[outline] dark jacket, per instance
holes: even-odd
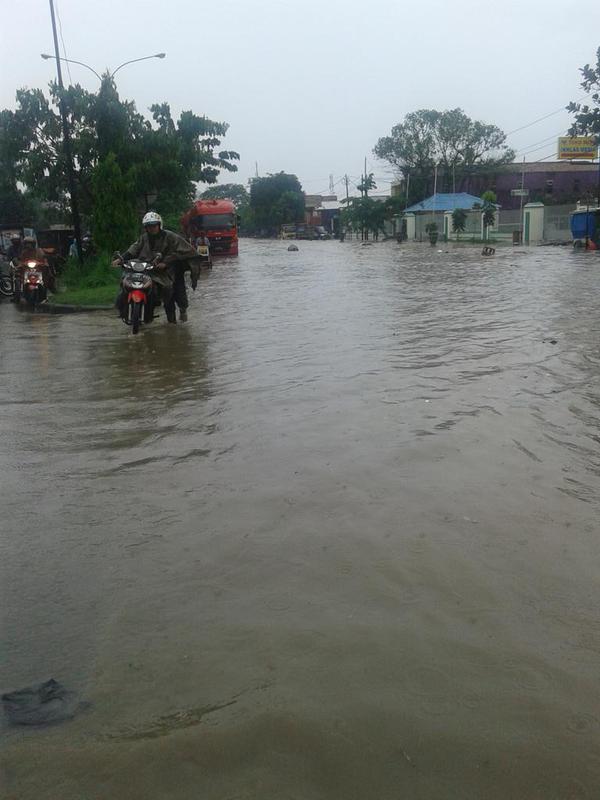
[[[6,252],[6,256],[7,260],[11,261],[15,259],[19,259],[21,251],[23,246],[21,242],[17,244],[13,244],[11,243]]]
[[[160,253],[162,257],[162,261],[169,266],[166,270],[153,272],[152,277],[157,283],[167,286],[172,286],[174,275],[174,267],[176,263],[187,262],[191,259],[195,259],[197,255],[193,248],[184,238],[173,232],[162,228],[160,232],[156,237],[150,237],[148,233],[144,232],[137,241],[128,248],[123,255],[124,260],[137,259],[150,262]]]

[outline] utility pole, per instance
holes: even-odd
[[[74,169],[71,146],[69,125],[64,98],[64,87],[62,77],[54,8],[53,0],[49,0],[53,33],[56,60],[59,91],[59,106],[61,115],[68,184],[71,198],[71,206],[74,230],[79,263],[83,265],[83,254],[81,238],[81,230]]]
[[[366,199],[368,195],[367,186],[367,159],[365,155],[364,164],[364,173],[363,180],[364,193],[363,195]],[[368,240],[368,229],[363,226],[362,231],[362,241]]]
[[[524,155],[522,165],[521,183],[520,204],[520,244],[523,245],[524,230],[523,211],[524,184],[525,168],[525,157]]]
[[[344,177],[346,196],[346,209],[349,209],[349,182],[348,175],[346,173]],[[345,237],[345,225],[343,230],[340,230],[340,240],[343,241]],[[349,238],[352,238],[351,234]]]
[[[599,210],[600,208],[600,144],[599,142],[598,153],[598,175],[597,196],[597,203]]]

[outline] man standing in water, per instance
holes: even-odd
[[[196,257],[195,251],[185,239],[177,234],[162,227],[162,217],[157,213],[152,211],[145,214],[142,221],[144,231],[138,240],[134,243],[117,259],[113,263],[114,267],[120,266],[125,260],[136,259],[152,262],[160,255],[161,261],[152,273],[152,281],[160,287],[161,296],[168,322],[177,323],[175,301],[179,305],[181,321],[187,321],[187,295],[185,287],[184,274],[188,262]],[[124,310],[125,296],[121,290],[116,303],[121,314]]]

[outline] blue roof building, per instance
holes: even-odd
[[[482,198],[463,192],[461,193],[437,193],[424,200],[405,209],[405,212],[417,213],[420,212],[450,212],[459,209],[470,210],[477,204],[482,207],[483,203]]]

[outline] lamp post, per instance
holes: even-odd
[[[79,264],[83,265],[83,254],[81,240],[81,230],[74,171],[69,126],[64,99],[64,87],[62,78],[53,0],[49,0],[53,33],[59,91],[59,105],[62,123],[64,147],[67,170],[67,177],[71,199],[71,206],[75,238],[77,246]]]
[[[75,182],[75,175],[72,155],[69,126],[64,101],[64,87],[60,62],[77,64],[88,69],[102,82],[102,77],[89,65],[77,60],[59,57],[59,53],[53,2],[53,0],[49,0],[51,13],[55,51],[55,56],[43,53],[40,58],[46,60],[55,58],[57,65],[58,84],[60,92],[59,103],[62,122],[65,155],[67,164],[67,175],[70,193],[74,230],[79,262],[83,264],[83,253],[81,239],[81,229]],[[109,76],[112,80],[117,72],[125,66],[132,63],[155,58],[164,59],[167,53],[159,53],[127,61],[118,66]]]
[[[162,59],[166,58],[166,53],[159,53],[155,54],[130,60],[127,61],[118,66],[115,70],[108,74],[112,79],[116,73],[125,66],[129,64],[145,60],[157,58]],[[101,82],[102,80],[101,75],[89,65],[83,62],[77,60],[58,57],[58,60],[63,62],[76,64],[84,67],[91,71]],[[55,56],[43,53],[41,54],[41,58],[46,60],[55,58]]]

